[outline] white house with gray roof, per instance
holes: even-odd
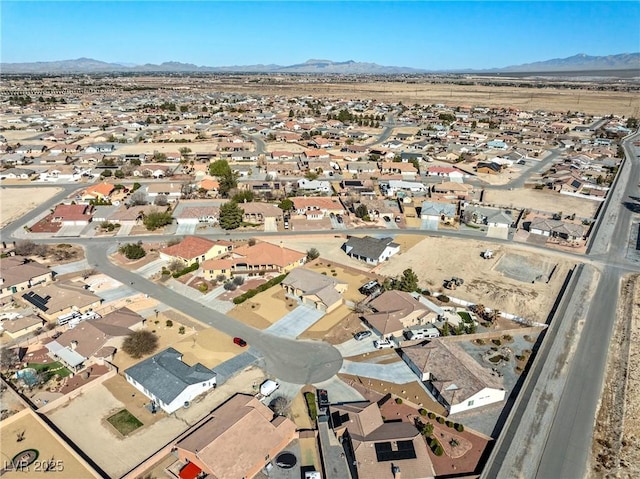
[[[189,366],[182,361],[182,354],[173,348],[169,348],[125,370],[125,378],[133,386],[148,397],[169,414],[174,412],[200,395],[216,386],[216,373],[199,363]]]
[[[381,238],[375,238],[367,236],[361,238],[357,237],[350,237],[347,242],[343,244],[342,248],[349,257],[374,265],[387,260],[392,256],[400,251],[400,245],[393,242],[393,239],[389,237]]]

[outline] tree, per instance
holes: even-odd
[[[282,396],[278,396],[271,401],[269,406],[276,415],[281,416],[286,416],[288,412],[290,406],[290,402],[286,398]]]
[[[167,212],[162,212],[154,210],[144,216],[143,223],[148,230],[152,231],[172,223],[172,218],[171,213]]]
[[[231,172],[230,172],[220,177],[219,178],[219,185],[218,190],[220,194],[224,197],[228,197],[230,191],[237,187],[237,175]]]
[[[100,176],[105,178],[107,177],[111,177],[113,174],[111,170],[107,169],[106,169],[101,172]]]
[[[154,204],[158,206],[167,206],[168,204],[168,200],[166,196],[167,195],[160,195],[156,196],[155,201],[154,199]]]
[[[131,333],[124,339],[122,349],[133,358],[137,359],[153,352],[158,348],[158,339],[156,335],[149,331],[145,330],[138,330]]]
[[[411,268],[407,268],[409,269],[404,270],[401,277],[399,278],[397,288],[398,290],[408,292],[415,292],[418,288],[418,278]]]
[[[119,248],[119,252],[124,255],[127,259],[134,260],[140,259],[146,255],[146,251],[144,249],[141,244],[135,243],[130,243],[123,245]]]
[[[430,422],[428,422],[422,426],[421,433],[423,435],[426,437],[430,437],[433,434],[434,428],[433,424]]]
[[[362,219],[368,216],[368,209],[365,204],[361,204],[356,208],[355,213],[356,217]]]
[[[233,196],[232,201],[233,201],[240,204],[241,203],[252,202],[254,199],[254,194],[252,191],[248,190],[244,190],[237,193]]]
[[[16,255],[25,256],[46,256],[48,251],[48,246],[44,244],[37,244],[29,240],[25,240],[17,242],[15,246],[14,251]]]
[[[136,191],[130,196],[129,200],[129,204],[133,206],[140,205],[146,205],[147,203],[147,199],[145,193],[142,191]]]
[[[231,201],[221,206],[219,216],[219,223],[221,228],[227,230],[237,229],[242,223],[244,212],[235,202]]]
[[[278,207],[284,211],[289,211],[293,209],[294,205],[293,201],[288,198],[284,198],[278,205]]]
[[[119,169],[115,171],[114,176],[119,179],[121,179],[125,177],[125,173],[120,169]]]
[[[212,163],[211,163],[209,167],[209,171],[211,176],[221,177],[232,172],[230,166],[226,160],[218,160]]]
[[[186,147],[183,147],[179,148],[179,153],[180,151],[181,155],[185,156],[192,152],[192,151],[190,148]]]
[[[307,255],[306,257],[307,261],[312,261],[318,258],[320,255],[319,251],[315,248],[312,248],[307,251]]]
[[[313,171],[309,171],[305,173],[305,177],[307,180],[312,181],[316,180],[318,177],[318,173]]]

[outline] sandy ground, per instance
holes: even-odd
[[[49,187],[35,187],[33,188],[22,188],[18,190],[20,194],[16,194],[16,189],[0,188],[0,228],[17,219],[55,195],[61,191],[61,188]]]
[[[640,368],[637,363],[640,356],[640,275],[626,279],[622,286],[618,306],[618,316],[613,338],[610,343],[609,355],[603,392],[595,426],[591,465],[589,478],[603,478],[640,477]]]
[[[371,278],[370,276],[362,273],[358,270],[328,261],[321,258],[308,264],[306,267],[313,271],[321,274],[326,273],[327,276],[333,277],[343,282],[348,283],[348,288],[343,296],[345,300],[356,302],[363,300],[365,296],[361,294],[358,290],[362,285],[368,282]],[[345,258],[350,259],[345,254]]]
[[[270,242],[277,244],[281,241],[284,246],[300,252],[306,252],[312,248],[316,248],[320,253],[321,259],[339,263],[350,267],[364,271],[370,270],[371,266],[348,257],[340,247],[346,242],[346,237],[342,235],[337,234],[332,237],[322,236],[315,237],[313,236],[304,236],[300,237],[290,236],[285,236],[276,239],[270,238]]]
[[[548,190],[538,190],[525,188],[510,190],[485,190],[484,203],[517,208],[527,208],[554,213],[562,211],[564,215],[576,214],[576,216],[582,217],[593,218],[597,209],[601,203],[596,201],[565,195]]]
[[[558,293],[568,268],[566,261],[555,260],[559,265],[550,282],[526,283],[506,277],[494,268],[502,257],[509,252],[520,254],[534,261],[541,256],[539,252],[533,253],[511,247],[493,247],[494,258],[490,260],[481,259],[480,253],[488,246],[480,241],[464,240],[449,238],[426,238],[407,252],[393,258],[388,262],[383,264],[377,272],[392,277],[399,275],[407,268],[411,268],[418,276],[420,286],[433,291],[442,291],[449,295],[475,303],[481,303],[487,307],[518,315],[530,320],[544,321]],[[464,285],[453,291],[442,289],[444,280],[453,276],[464,278]]]
[[[37,460],[31,466],[20,471],[13,471],[3,474],[4,479],[21,478],[85,478],[92,477],[83,464],[78,461],[61,441],[39,422],[31,411],[23,411],[20,417],[15,416],[15,420],[3,421],[0,427],[0,444],[2,444],[2,462],[3,466],[18,453],[31,448],[36,449],[39,453]],[[44,472],[42,466],[44,461],[50,461],[53,457],[57,467],[50,471]],[[24,433],[24,438],[21,442],[16,441],[18,433]]]
[[[426,103],[443,103],[447,105],[479,105],[512,107],[527,110],[540,109],[550,111],[580,111],[593,114],[616,114],[633,115],[636,109],[640,107],[640,98],[634,93],[546,88],[493,87],[476,85],[470,86],[447,84],[411,84],[395,82],[321,83],[281,83],[274,86],[247,82],[240,83],[224,81],[215,85],[216,91],[239,93],[254,93],[264,95],[287,95],[292,96],[309,94],[318,97],[341,98],[374,98],[384,103],[401,101],[405,104]]]
[[[285,293],[281,286],[277,285],[264,292],[238,305],[226,314],[230,316],[258,329],[266,329],[280,319],[286,314],[297,307],[296,301],[286,298]]]
[[[237,392],[252,393],[252,385],[264,380],[264,373],[259,368],[249,368],[192,403],[190,409],[181,409],[171,416],[160,413],[160,419],[153,424],[145,424],[126,438],[119,437],[103,419],[125,407],[125,403],[118,399],[103,385],[96,386],[71,402],[49,413],[49,418],[73,441],[82,445],[85,452],[112,477],[119,477],[170,441],[198,420]],[[129,411],[133,414],[142,416],[139,408]],[[136,391],[136,397],[142,402],[143,395]],[[64,477],[84,477],[81,475],[68,475]]]
[[[198,362],[209,368],[214,368],[223,362],[233,358],[243,351],[240,347],[234,344],[231,337],[217,330],[211,328],[197,332],[177,343],[173,347],[183,353],[183,362],[192,365]]]

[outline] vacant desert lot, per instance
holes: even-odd
[[[481,241],[462,240],[449,238],[426,238],[407,252],[384,264],[378,272],[388,276],[400,275],[405,269],[410,268],[417,273],[421,286],[433,291],[443,291],[452,296],[476,303],[481,303],[487,307],[518,315],[531,320],[544,321],[558,293],[569,267],[567,262],[551,255],[547,258],[542,258],[539,252],[531,252],[526,249],[507,248],[502,246],[493,249],[495,254],[493,259],[483,260],[479,254],[488,246]],[[553,263],[558,265],[549,283],[544,282],[526,283],[506,276],[496,267],[505,254],[519,254],[538,268],[538,263]],[[454,291],[442,289],[443,281],[453,276],[462,277],[465,284]]]
[[[447,84],[410,84],[397,82],[321,83],[285,83],[273,85],[227,82],[223,81],[216,84],[216,90],[239,93],[253,93],[265,95],[304,95],[308,94],[318,97],[347,98],[374,98],[382,102],[396,102],[401,101],[405,104],[443,103],[449,105],[481,105],[516,108],[526,110],[542,109],[549,111],[565,111],[569,110],[601,115],[615,113],[625,115],[633,115],[640,106],[640,97],[634,93],[546,88],[493,87],[476,85],[470,86]]]
[[[485,190],[484,203],[493,204],[517,208],[528,208],[553,213],[561,212],[565,215],[570,215],[575,213],[577,217],[593,218],[597,209],[601,203],[597,201],[564,195],[548,190],[538,190],[527,188],[521,188],[512,190]]]
[[[32,188],[0,188],[0,228],[19,218],[31,210],[43,203],[61,191],[61,188],[51,187],[36,187]]]

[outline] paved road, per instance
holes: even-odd
[[[520,477],[546,479],[580,478],[585,476],[592,446],[594,421],[601,394],[610,339],[616,318],[616,310],[621,277],[628,272],[638,272],[638,267],[626,259],[631,223],[638,217],[640,192],[637,185],[640,174],[640,163],[631,144],[640,134],[636,134],[624,142],[627,161],[621,171],[615,187],[602,210],[591,241],[587,259],[596,261],[600,269],[596,292],[589,291],[587,280],[575,290],[567,292],[567,304],[555,318],[551,331],[560,330],[557,336],[550,334],[543,346],[502,435],[498,440],[482,476],[486,478],[503,477]]]

